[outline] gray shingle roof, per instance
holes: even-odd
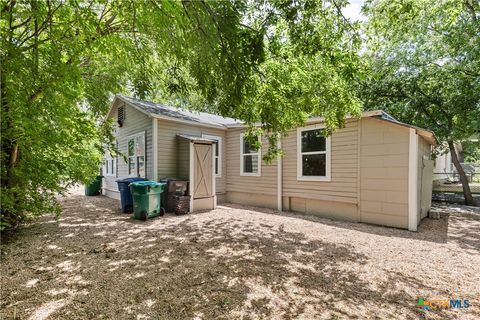
[[[222,127],[241,125],[244,124],[240,121],[232,118],[227,118],[220,116],[203,112],[191,111],[179,108],[168,106],[153,102],[140,100],[132,97],[117,95],[116,97],[132,105],[148,114],[154,114],[174,119],[189,121],[195,123],[211,125]],[[421,135],[434,144],[436,143],[436,138],[433,132],[428,130],[401,122],[382,110],[377,110],[364,112],[362,116],[367,117],[375,117],[391,123],[415,129]],[[318,120],[321,118],[315,118]]]
[[[228,118],[203,112],[199,112],[182,109],[148,101],[140,100],[132,97],[122,96],[119,95],[118,97],[123,100],[133,105],[147,113],[151,114],[155,114],[172,118],[207,124],[223,126],[231,124],[238,124],[242,122],[236,120],[232,118]]]

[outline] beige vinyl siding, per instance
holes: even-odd
[[[153,179],[152,146],[152,122],[151,118],[134,108],[126,104],[125,113],[125,120],[122,127],[116,126],[114,135],[118,143],[119,151],[126,155],[128,150],[127,148],[129,136],[145,132],[146,147],[145,148],[145,160],[146,164],[145,173],[147,179]],[[123,157],[119,156],[117,159],[117,173],[115,177],[111,176],[104,178],[104,188],[114,192],[118,190],[116,179],[121,178],[128,177],[128,166]],[[110,116],[116,121],[117,117],[117,109],[115,108]]]
[[[185,139],[177,138],[178,161],[177,162],[177,172],[176,177],[182,179],[188,180],[190,177],[190,141],[189,141]]]
[[[318,200],[333,201],[351,203],[357,203],[357,190],[358,132],[358,120],[351,120],[346,123],[345,128],[340,129],[331,135],[331,181],[297,181],[297,130],[295,129],[288,132],[288,136],[282,140],[282,147],[284,151],[283,164],[283,197],[289,197],[306,198]]]
[[[264,208],[277,209],[277,200],[276,196],[272,195],[262,194],[256,193],[254,189],[253,189],[248,192],[244,192],[228,191],[226,199],[227,202],[241,204],[249,206],[260,207]]]
[[[358,120],[347,121],[346,127],[338,130],[331,136],[331,181],[327,182],[321,181],[297,181],[297,129],[291,130],[286,137],[282,139],[282,148],[284,152],[282,168],[283,168],[283,209],[345,220],[357,220],[357,203],[358,141]],[[228,159],[227,178],[227,199],[231,202],[265,207],[276,208],[277,178],[277,160],[270,165],[262,164],[261,177],[240,176],[240,134],[244,131],[240,129],[230,129],[227,133],[227,155]],[[269,142],[262,138],[262,156],[267,150]]]
[[[269,165],[262,161],[261,164],[261,176],[240,176],[240,134],[245,131],[242,129],[229,129],[227,133],[227,137],[224,149],[226,150],[228,164],[226,169],[227,183],[226,187],[227,193],[227,201],[238,202],[234,198],[233,200],[228,198],[230,192],[251,193],[258,195],[276,195],[277,189],[277,161],[274,161]],[[268,148],[268,141],[262,136],[262,141],[261,156],[265,155]]]
[[[106,187],[103,191],[103,195],[104,195],[111,198],[118,200],[120,200],[120,194],[118,190],[114,190],[106,189]],[[115,184],[116,186],[116,183]]]
[[[291,211],[329,218],[340,220],[357,221],[357,205],[353,203],[349,203],[334,201],[329,201],[295,197],[283,197],[283,208],[290,208]]]
[[[102,180],[102,183],[103,195],[108,195],[107,193],[107,189],[111,195],[112,194],[118,193],[118,188],[117,184],[115,180],[119,178],[111,176],[110,176],[104,176]],[[113,197],[115,196],[110,196]]]
[[[179,148],[179,139],[176,134],[183,134],[197,136],[201,137],[204,134],[222,137],[223,146],[221,151],[222,153],[221,159],[222,171],[222,176],[216,178],[216,190],[217,194],[223,194],[226,190],[226,167],[225,154],[226,137],[225,130],[199,126],[185,124],[166,120],[158,119],[158,179],[166,177],[179,177],[185,175],[185,161],[189,161],[188,153],[184,146]]]
[[[365,222],[404,228],[408,228],[408,179],[409,129],[371,118],[361,118],[361,124],[360,171],[361,221]]]

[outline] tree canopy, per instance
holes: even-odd
[[[434,131],[441,144],[448,145],[457,170],[460,174],[467,203],[473,204],[467,181],[462,168],[456,160],[454,143],[467,140],[476,132],[480,130],[480,4],[474,0],[457,1],[399,0],[387,1],[369,1],[365,8],[369,19],[366,31],[368,48],[363,56],[370,62],[370,77],[363,85],[361,91],[366,108],[385,109],[401,120]]]
[[[1,215],[1,228],[12,227],[30,217],[49,211],[59,212],[55,199],[55,194],[64,192],[70,184],[87,181],[95,175],[100,163],[103,145],[109,142],[110,123],[103,121],[113,93],[131,93],[140,98],[155,98],[240,119],[251,125],[259,122],[274,142],[279,133],[301,123],[310,115],[325,116],[329,131],[343,124],[346,114],[359,114],[361,102],[355,97],[353,81],[358,75],[361,64],[356,53],[359,43],[357,26],[344,18],[340,10],[347,2],[343,0],[321,1],[304,0],[236,1],[140,1],[128,0],[118,1],[2,0],[0,4],[1,111]]]
[[[55,197],[74,183],[87,182],[97,173],[105,145],[112,145],[111,124],[104,119],[113,94],[121,93],[232,117],[244,121],[252,131],[260,129],[272,145],[264,159],[270,160],[277,155],[276,140],[289,129],[301,125],[309,116],[324,116],[327,134],[344,125],[346,115],[359,115],[362,108],[385,109],[401,120],[430,129],[452,149],[455,142],[463,140],[480,130],[480,4],[474,0],[449,0],[434,2],[426,0],[370,0],[364,7],[368,22],[362,31],[359,23],[347,20],[341,12],[348,0],[232,0],[226,1],[46,0],[0,0],[1,144],[1,228],[12,227],[29,218],[45,212],[59,212]],[[468,185],[463,174],[462,181],[468,199]]]

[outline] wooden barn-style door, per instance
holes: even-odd
[[[212,197],[215,195],[213,180],[214,179],[213,168],[212,144],[193,143],[194,157],[194,178],[193,199],[198,199]]]

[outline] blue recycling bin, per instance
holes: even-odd
[[[145,181],[148,179],[135,177],[134,178],[130,178],[118,179],[116,180],[120,194],[121,202],[121,208],[123,213],[132,213],[133,211],[133,200],[131,192],[129,186],[130,183],[138,181]]]

